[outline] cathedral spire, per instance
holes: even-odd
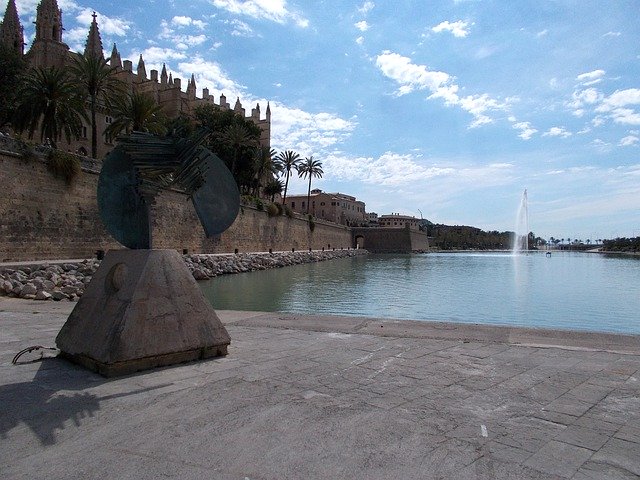
[[[147,78],[146,69],[142,54],[140,54],[139,60],[137,68],[137,74],[139,78],[139,79],[146,80]]]
[[[23,28],[20,22],[15,3],[15,0],[9,0],[3,20],[0,24],[0,43],[16,53],[21,55],[24,53]]]
[[[167,73],[166,66],[163,62],[163,65],[160,77],[161,83],[162,85],[166,85],[167,83]]]
[[[62,43],[62,32],[63,28],[62,21],[62,12],[58,7],[57,0],[42,0],[40,4],[38,5],[36,15],[36,32],[35,41],[42,40],[46,41],[49,40],[56,42]]]
[[[187,89],[186,92],[190,97],[195,98],[196,92],[196,86],[195,77],[193,73],[187,85]]]
[[[115,68],[119,70],[122,69],[122,64],[121,57],[118,51],[115,43],[114,43],[110,58],[110,67]]]
[[[84,53],[85,57],[93,56],[99,58],[103,58],[103,47],[98,26],[96,18],[97,18],[95,10],[92,15],[93,19],[90,28],[85,47]]]

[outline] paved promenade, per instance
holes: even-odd
[[[38,355],[22,356],[23,363],[12,365],[11,360],[19,350],[32,345],[54,346],[55,337],[74,304],[0,298],[0,479],[252,479],[640,479],[640,337],[553,332],[355,318],[306,316],[244,312],[218,312],[233,339],[227,357],[108,380],[54,357],[28,363]]]

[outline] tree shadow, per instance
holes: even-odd
[[[65,429],[66,422],[70,420],[79,427],[85,419],[92,417],[100,408],[100,401],[137,394],[163,387],[168,384],[99,397],[84,390],[112,381],[57,358],[46,358],[41,361],[38,369],[32,381],[4,385],[0,385],[0,438],[6,440],[8,432],[23,423],[36,434],[42,445],[48,446],[56,444],[56,433]]]

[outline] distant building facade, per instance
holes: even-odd
[[[394,228],[408,228],[416,231],[420,230],[420,226],[422,222],[422,220],[415,217],[406,215],[402,215],[398,213],[393,213],[389,215],[381,215],[378,220],[379,227]]]
[[[129,92],[145,93],[152,97],[170,119],[183,114],[190,115],[198,105],[209,104],[217,106],[223,110],[232,109],[224,94],[220,94],[218,104],[208,89],[204,88],[201,97],[196,97],[196,83],[194,75],[188,80],[186,91],[182,91],[182,83],[180,78],[173,78],[172,73],[168,73],[164,63],[161,73],[153,69],[148,74],[141,54],[134,72],[132,61],[122,60],[115,43],[107,60],[110,66],[116,68],[118,77],[126,84]],[[35,37],[29,50],[24,54],[23,31],[16,9],[15,0],[9,0],[2,23],[0,23],[0,43],[23,56],[31,67],[53,67],[64,68],[72,63],[73,56],[80,54],[72,52],[63,41],[62,11],[58,7],[57,0],[42,0],[37,7],[35,26]],[[259,103],[248,116],[238,97],[233,107],[233,111],[256,124],[261,130],[261,145],[270,147],[271,111],[268,103],[263,119]],[[103,57],[103,47],[95,12],[89,29],[84,54]],[[97,129],[102,138],[98,142],[98,158],[102,158],[114,146],[109,144],[103,133],[108,124],[113,120],[107,111],[103,108],[98,112]],[[82,130],[81,138],[73,141],[68,147],[66,143],[60,143],[60,148],[67,148],[75,153],[86,154],[90,151],[90,125],[86,124]]]
[[[309,213],[317,218],[349,226],[359,226],[367,223],[367,219],[365,209],[365,203],[356,199],[355,197],[339,193],[326,193],[319,189],[312,190],[309,199],[306,194],[302,195],[295,195],[287,196],[285,204],[289,206],[292,211],[303,214]]]

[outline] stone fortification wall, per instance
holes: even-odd
[[[98,170],[95,165],[85,164],[82,173],[69,185],[48,171],[45,161],[39,157],[25,160],[20,155],[0,150],[0,261],[86,258],[94,256],[96,251],[122,248],[106,231],[99,216],[96,198]],[[248,206],[243,207],[234,224],[217,239],[206,239],[190,200],[176,192],[165,192],[157,200],[153,229],[154,248],[169,248],[196,253],[211,253],[266,251],[347,248],[353,246],[350,228],[316,220],[313,232],[305,218],[269,217],[267,213]]]
[[[407,229],[409,228],[353,228],[353,235],[355,242],[362,248],[374,253],[406,253],[427,251],[429,247],[427,235],[423,232]]]

